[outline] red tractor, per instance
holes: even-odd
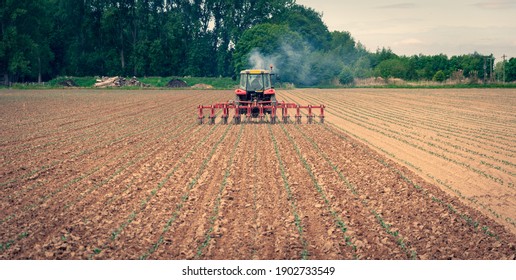
[[[235,100],[224,103],[218,103],[211,105],[198,105],[198,121],[201,125],[204,121],[204,110],[211,111],[208,117],[210,125],[215,123],[216,114],[217,108],[222,111],[221,117],[223,124],[227,124],[230,113],[233,112],[234,123],[237,124],[241,123],[241,116],[244,116],[246,122],[252,122],[253,119],[259,119],[260,123],[266,121],[266,115],[268,115],[269,122],[273,124],[276,122],[279,111],[281,111],[281,116],[284,123],[289,123],[289,118],[288,109],[295,109],[296,113],[295,116],[296,123],[301,123],[301,109],[308,109],[307,115],[308,123],[312,123],[315,116],[311,109],[320,109],[320,122],[324,123],[324,105],[309,105],[303,106],[293,103],[278,102],[276,99],[276,93],[271,81],[272,72],[265,70],[245,70],[240,72],[240,83],[239,88],[235,90]]]

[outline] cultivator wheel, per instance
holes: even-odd
[[[266,115],[270,115],[269,123],[276,124],[281,114],[281,119],[283,123],[288,124],[290,121],[289,109],[295,109],[294,122],[296,124],[302,124],[302,117],[301,110],[308,110],[305,114],[307,119],[307,123],[310,124],[314,123],[314,117],[316,117],[311,110],[316,109],[320,109],[320,116],[319,114],[320,123],[324,123],[324,105],[306,105],[304,106],[293,103],[262,101],[258,102],[244,101],[240,101],[237,103],[230,102],[224,103],[218,103],[206,106],[202,105],[198,105],[198,124],[204,124],[204,110],[209,110],[208,123],[211,124],[215,124],[217,110],[222,110],[221,120],[222,124],[228,124],[228,119],[231,111],[233,113],[233,124],[242,124],[242,115],[245,123],[252,123],[254,119],[258,119],[259,124],[266,122]]]

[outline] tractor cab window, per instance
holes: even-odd
[[[249,91],[263,91],[271,88],[271,83],[270,76],[268,73],[262,74],[258,74],[242,73],[240,77],[240,83],[239,87],[244,90]]]
[[[271,88],[270,77],[269,75],[265,74],[255,74],[253,75],[248,75],[247,82],[247,90],[250,91],[263,91],[263,90]]]
[[[263,78],[264,84],[264,89],[269,89],[271,88],[271,84],[270,75],[264,75],[264,80]]]
[[[244,90],[246,89],[246,74],[241,74],[240,81],[240,88]]]
[[[248,79],[247,90],[250,91],[260,91],[264,89],[263,84],[263,75],[261,74],[257,74],[259,75],[248,75]]]

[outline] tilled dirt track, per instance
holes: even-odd
[[[144,91],[140,92],[96,91],[9,92],[0,92],[2,128],[0,136],[0,181],[1,197],[0,258],[6,259],[415,259],[515,259],[516,236],[489,217],[466,205],[457,198],[428,183],[406,168],[390,160],[330,125],[285,124],[195,125],[195,105],[231,99],[232,92],[208,91]]]

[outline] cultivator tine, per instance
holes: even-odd
[[[319,116],[321,125],[322,124],[324,124],[324,110],[325,106],[324,105],[320,105],[320,114]]]
[[[200,105],[198,107],[198,122],[199,124],[203,124],[203,118],[204,120],[203,111],[203,107],[204,106]]]
[[[286,125],[287,124],[289,119],[288,110],[288,105],[290,104],[282,102],[281,104],[282,108],[282,115],[283,121]]]
[[[296,113],[295,117],[296,121],[296,124],[301,124],[301,117],[300,110],[300,106],[298,106],[300,105],[296,106]]]
[[[308,113],[307,117],[308,119],[308,123],[311,124],[313,120],[312,107],[311,105],[308,105]]]
[[[228,122],[229,113],[228,104],[223,104],[223,109],[222,122],[223,124],[227,124]]]
[[[235,105],[234,110],[235,108],[235,112],[233,117],[234,121],[234,124],[238,124],[240,123],[241,115],[240,117],[239,106],[237,105]]]
[[[249,123],[253,120],[252,119],[251,113],[252,109],[251,104],[248,104],[247,107],[246,118],[246,122]]]
[[[215,117],[216,119],[215,113],[215,109],[214,105],[211,105],[210,110],[209,123],[211,124],[215,124]]]
[[[264,109],[263,105],[260,105],[259,108],[259,117],[260,123],[263,123],[265,118]]]

